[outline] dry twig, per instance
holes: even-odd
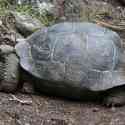
[[[24,104],[28,105],[32,104],[32,101],[22,100],[18,99],[15,95],[11,95],[12,97],[13,98],[8,100],[12,101],[16,101],[22,104]]]
[[[120,31],[124,31],[125,29],[125,25],[120,26],[114,25],[101,21],[95,20],[94,22],[98,24],[99,25],[109,28],[113,30]]]

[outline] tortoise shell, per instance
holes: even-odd
[[[124,69],[119,65],[124,62],[122,60],[124,53],[122,46],[122,41],[117,33],[108,29],[92,23],[76,23],[64,22],[66,23],[61,23],[48,27],[46,27],[36,32],[30,36],[24,41],[17,44],[15,48],[18,55],[20,59],[20,63],[21,67],[30,73],[37,78],[44,80],[50,81],[49,85],[53,86],[55,81],[57,88],[62,85],[63,86],[74,87],[82,89],[86,88],[92,91],[99,91],[109,89],[116,86],[125,85]],[[38,83],[41,84],[43,83]]]

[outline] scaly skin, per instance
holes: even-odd
[[[10,46],[6,45],[1,45],[0,48],[0,91],[9,92],[15,92],[17,88],[19,81],[19,60],[14,51],[14,48]]]

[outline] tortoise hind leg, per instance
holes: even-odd
[[[122,87],[117,87],[107,91],[107,97],[104,98],[103,103],[105,105],[108,107],[114,107],[112,106],[119,107],[125,105],[125,86],[120,86]]]

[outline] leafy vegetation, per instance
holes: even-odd
[[[10,7],[10,5],[8,1],[6,0],[0,0],[0,16],[1,16],[5,15]]]
[[[39,10],[33,7],[33,6],[29,4],[25,5],[17,5],[11,4],[11,1],[7,0],[0,0],[0,16],[3,16],[8,15],[10,11],[15,11],[19,12],[23,14],[27,14],[33,17],[34,18],[36,18],[40,20],[43,24],[47,26],[52,24],[56,22],[55,21],[58,19],[53,15],[54,14],[48,13],[48,11],[45,11],[41,13],[42,12],[38,11]]]
[[[43,24],[47,26],[53,24],[56,20],[57,19],[54,15],[49,13],[46,11],[45,11],[42,13],[39,12],[38,9],[34,8],[32,5],[28,4],[29,5],[16,5],[16,11],[21,13],[24,14],[28,14],[34,18],[36,18],[40,20]]]

